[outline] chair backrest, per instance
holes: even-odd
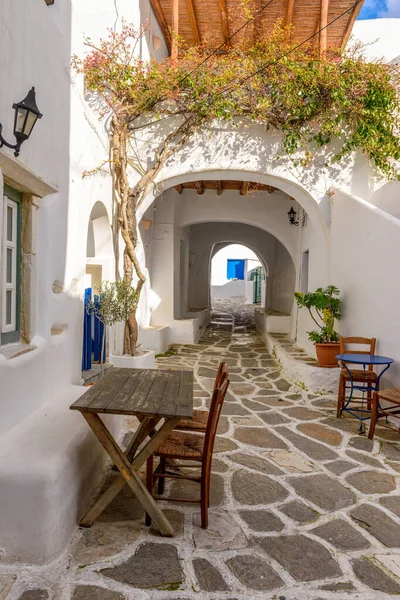
[[[228,376],[228,367],[227,363],[222,361],[219,364],[217,373],[214,386],[213,391],[220,386],[223,382]]]
[[[340,349],[340,354],[370,354],[371,356],[375,354],[376,338],[356,337],[339,337]],[[355,345],[356,347],[362,346],[366,347],[363,349],[352,349],[351,347]],[[372,370],[374,365],[369,365],[368,370]]]
[[[223,403],[229,386],[229,379],[225,378],[219,387],[216,387],[213,392],[209,415],[207,425],[203,450],[203,459],[207,462],[211,461],[218,425]]]

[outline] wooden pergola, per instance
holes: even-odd
[[[172,57],[177,57],[176,33],[189,45],[219,45],[225,43],[234,46],[238,41],[239,35],[230,40],[230,36],[241,27],[248,18],[243,12],[241,0],[150,0],[154,13],[161,28]],[[254,41],[260,33],[270,30],[279,19],[283,24],[292,26],[292,37],[295,42],[303,41],[314,34],[348,9],[349,12],[315,37],[315,44],[319,44],[321,53],[325,53],[327,48],[344,46],[347,42],[357,17],[363,4],[363,0],[352,8],[356,0],[274,0],[243,31],[243,35],[247,37],[250,43]],[[253,0],[255,9],[260,10],[269,0]]]
[[[175,188],[181,195],[184,189],[191,189],[196,190],[198,195],[203,195],[205,190],[212,190],[216,191],[217,195],[222,195],[224,190],[237,190],[242,195],[247,195],[257,191],[266,191],[271,195],[277,188],[268,185],[246,181],[228,180],[207,180],[205,181],[197,181],[189,182],[177,185]]]

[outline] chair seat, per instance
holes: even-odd
[[[156,456],[160,456],[168,458],[202,460],[204,441],[205,437],[179,431],[173,431],[164,441],[155,454]]]
[[[378,377],[378,374],[372,371],[364,371],[360,369],[350,369],[352,376],[354,381],[362,382],[363,381],[376,381]],[[350,376],[348,372],[345,368],[341,368],[341,374],[346,380],[350,380]]]
[[[400,388],[389,388],[377,393],[380,400],[386,400],[395,404],[399,404],[400,406]]]
[[[200,410],[193,410],[193,419],[184,419],[179,422],[175,429],[178,430],[190,430],[194,431],[205,432],[206,430],[209,413],[208,411]]]

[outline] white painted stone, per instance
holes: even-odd
[[[247,542],[246,537],[241,529],[233,519],[226,513],[209,512],[209,524],[207,529],[202,529],[199,515],[195,513],[193,521],[194,526],[193,531],[193,538],[195,546],[199,550],[211,550],[216,551],[237,550],[247,547]]]
[[[272,460],[279,465],[283,467],[290,472],[301,473],[313,472],[318,468],[312,463],[299,454],[293,451],[277,450],[279,451],[273,451],[263,452],[264,455]]]

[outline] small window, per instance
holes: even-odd
[[[9,186],[5,186],[3,198],[3,229],[1,239],[2,274],[1,287],[1,327],[0,340],[2,345],[8,343],[19,341],[20,319],[20,288],[21,266],[21,194]]]
[[[307,293],[309,284],[308,282],[309,278],[309,252],[308,250],[303,252],[302,257],[301,271],[300,290],[303,294]]]
[[[243,259],[227,259],[227,280],[235,279],[244,280],[245,260]]]

